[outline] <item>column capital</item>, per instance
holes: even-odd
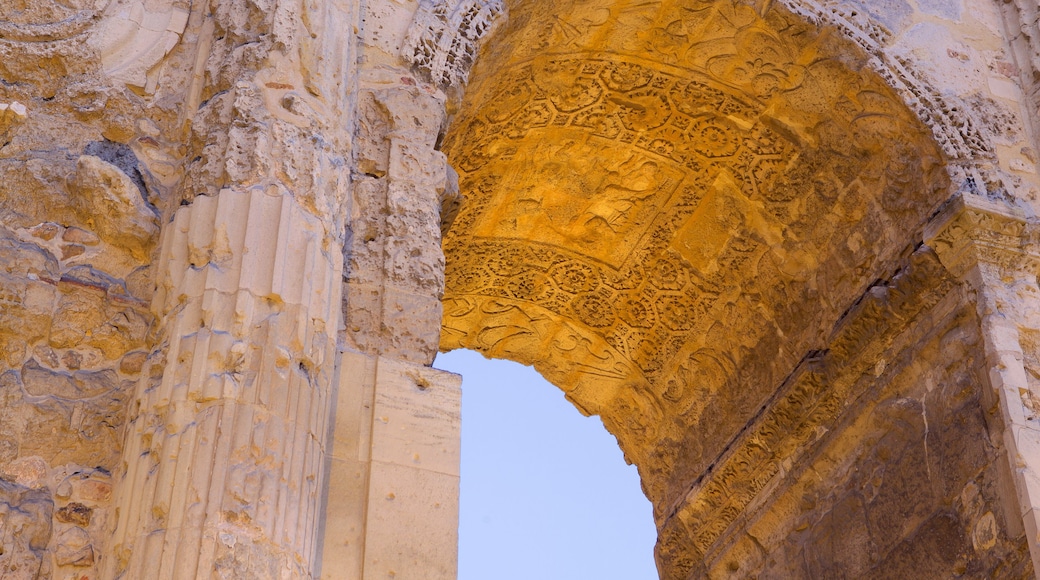
[[[1033,271],[1040,270],[1040,222],[1020,208],[971,193],[962,192],[955,195],[933,218],[926,226],[924,232],[924,242],[935,250],[944,266],[958,278],[964,278],[972,269],[981,264],[995,266],[1001,272],[1014,272],[1026,269]]]

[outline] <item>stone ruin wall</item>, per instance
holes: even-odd
[[[324,532],[324,578],[350,569],[405,578],[454,578],[452,499],[457,492],[457,455],[451,455],[454,379],[426,368],[439,346],[444,270],[441,209],[461,199],[440,144],[483,36],[509,20],[509,6],[492,2],[318,2],[290,0],[16,0],[0,5],[0,562],[3,578],[189,578],[212,573],[220,577],[308,577],[318,574]],[[824,384],[837,399],[810,433],[797,431],[783,477],[747,495],[737,484],[722,493],[741,499],[738,517],[712,515],[711,490],[661,527],[661,577],[898,575],[926,563],[938,575],[1030,577],[1037,561],[1034,474],[1040,460],[1031,435],[1040,398],[1040,315],[1035,311],[1037,166],[1040,50],[1036,8],[1029,2],[887,2],[789,0],[777,4],[860,45],[870,64],[933,133],[957,190],[999,205],[948,216],[920,239],[937,251],[908,252],[898,273],[858,303],[826,357],[804,361],[780,389],[794,394]],[[419,400],[447,431],[431,430],[433,443],[399,442],[379,422],[397,412],[406,422]],[[402,521],[412,521],[416,536],[387,541]],[[1015,219],[971,222],[973,216],[1006,215]]]
[[[155,315],[149,308],[156,270],[152,266],[161,224],[158,208],[176,180],[180,156],[175,145],[179,111],[150,102],[143,73],[174,47],[184,29],[188,6],[171,4],[150,15],[160,29],[146,32],[122,15],[105,23],[126,29],[121,39],[133,52],[152,47],[142,63],[127,63],[117,47],[85,43],[105,6],[88,2],[67,4],[15,2],[0,7],[0,45],[2,77],[3,184],[2,188],[3,302],[0,327],[3,362],[0,414],[3,476],[0,515],[4,574],[13,577],[95,577],[111,533],[113,475],[120,469],[123,432],[135,388],[155,340]],[[117,51],[110,64],[131,76],[139,92],[107,74],[102,61],[109,49]],[[184,70],[184,48],[168,62]]]
[[[3,288],[3,461],[2,556],[4,578],[195,577],[198,566],[236,577],[311,574],[318,540],[313,500],[321,495],[328,412],[339,321],[341,247],[350,139],[354,73],[354,39],[323,32],[351,27],[358,14],[356,7],[243,2],[41,1],[5,3],[0,12],[4,184],[2,198]]]

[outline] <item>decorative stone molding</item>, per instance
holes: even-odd
[[[583,412],[600,414],[639,471],[660,528],[659,561],[667,578],[736,575],[787,578],[773,562],[842,535],[853,508],[834,505],[879,490],[873,468],[892,469],[886,492],[908,500],[884,513],[888,524],[918,507],[919,486],[947,487],[926,510],[963,549],[974,570],[1026,570],[1040,526],[1040,232],[1033,214],[998,202],[1018,195],[1001,177],[1036,181],[1017,106],[1036,112],[1040,45],[1036,0],[994,2],[919,0],[701,0],[650,3],[556,0],[550,4],[501,0],[0,0],[0,407],[0,576],[75,578],[313,577],[319,574],[322,537],[340,543],[326,552],[325,577],[453,578],[457,484],[458,378],[427,368],[440,344],[536,364]],[[927,47],[907,41],[911,23],[961,35],[966,49],[933,68]],[[954,478],[917,479],[921,446],[953,442],[941,459],[922,465],[954,464]],[[877,456],[880,437],[918,445],[903,464]],[[462,105],[446,135],[445,124],[463,87],[479,105]],[[806,488],[831,505],[801,509]],[[917,545],[918,519],[897,542]],[[996,491],[998,462],[1014,489]],[[830,572],[808,577],[869,577],[832,568]],[[322,531],[325,494],[336,502]],[[480,45],[500,25],[502,44]],[[1002,518],[998,503],[1006,495],[1016,504]],[[943,207],[952,182],[964,195]],[[463,200],[446,156],[458,165]],[[982,404],[979,374],[990,381]]]
[[[155,91],[158,77],[152,69],[177,45],[188,21],[190,3],[185,0],[175,0],[164,3],[147,2],[143,0],[114,0],[101,17],[96,29],[89,40],[99,51],[105,73],[112,79],[151,93]]]
[[[891,56],[885,49],[891,34],[883,25],[874,21],[863,9],[858,9],[845,0],[781,0],[780,3],[814,23],[834,26],[871,55],[870,64],[902,97],[904,101],[933,132],[937,142],[951,159],[966,162],[982,157],[988,159],[994,156],[993,146],[978,129],[978,123],[971,115],[971,108],[959,103],[955,96],[944,94],[916,75],[911,62]]]
[[[482,40],[494,26],[499,18],[504,18],[505,8],[503,0],[421,0],[408,33],[402,53],[402,57],[432,82],[443,87],[460,86],[465,84]]]
[[[1040,271],[1040,224],[1017,208],[968,194],[960,194],[931,223],[925,233],[925,242],[934,247],[947,268],[974,288],[986,351],[986,367],[983,371],[991,389],[988,396],[1000,410],[1000,428],[1019,505],[1006,508],[1008,518],[1021,517],[1035,569],[1040,570],[1040,426],[1037,421],[1040,397],[1040,390],[1029,377],[1037,368],[1027,368],[1027,361],[1036,358],[1037,352],[1028,349],[1022,336],[1040,327],[1040,317],[1037,310],[1037,276]]]
[[[1040,263],[1040,224],[1028,218],[1024,211],[1001,202],[995,201],[965,192],[954,197],[929,224],[924,233],[926,242],[933,247],[947,268],[958,277],[964,277],[972,269],[983,263],[999,266],[1002,271],[1010,273],[1026,269],[1036,270]]]

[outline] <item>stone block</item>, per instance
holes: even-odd
[[[460,468],[461,376],[420,365],[400,362],[387,358],[380,358],[377,363],[375,399],[372,434],[372,460],[457,476]]]
[[[365,550],[365,580],[381,580],[387,578],[414,580],[454,580],[457,575],[457,558],[458,534],[457,530],[459,479],[455,476],[417,468],[373,461],[367,509]]]

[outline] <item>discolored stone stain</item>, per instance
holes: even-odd
[[[78,502],[72,502],[56,511],[55,518],[60,522],[74,524],[83,527],[89,526],[93,510],[90,508]]]

